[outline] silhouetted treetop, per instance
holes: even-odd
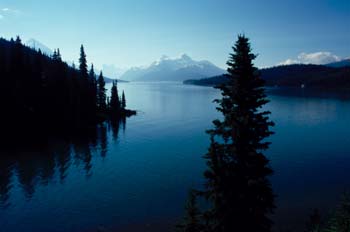
[[[221,98],[214,101],[218,104],[217,110],[223,114],[223,120],[213,120],[214,128],[208,131],[211,143],[205,158],[207,162],[207,169],[204,174],[206,181],[204,190],[199,192],[199,196],[203,196],[210,204],[210,208],[200,213],[201,217],[200,224],[204,229],[199,231],[228,232],[236,231],[255,232],[271,232],[272,223],[269,217],[274,208],[274,195],[268,177],[272,174],[272,170],[269,166],[269,161],[262,152],[267,149],[270,143],[265,139],[272,134],[270,127],[274,125],[269,119],[270,112],[261,109],[268,101],[264,91],[264,81],[260,78],[258,70],[253,64],[256,55],[252,53],[248,38],[243,35],[239,35],[227,62],[228,68],[225,82],[217,88],[221,91]],[[192,209],[187,209],[187,214],[191,215]],[[189,228],[191,223],[184,225]]]

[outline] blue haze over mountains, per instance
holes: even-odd
[[[102,68],[106,81],[110,82],[114,79],[129,81],[176,81],[197,80],[210,77],[220,76],[227,71],[206,60],[197,61],[192,59],[188,54],[184,54],[179,57],[173,58],[163,55],[160,59],[145,67],[134,67],[126,70],[117,67],[111,64],[104,64]],[[47,55],[52,55],[53,51],[45,45],[37,40],[31,39],[24,43],[29,47],[40,50]],[[350,59],[345,59],[340,61],[327,64],[324,66],[335,68],[350,67]],[[290,65],[283,65],[282,68],[292,66]],[[70,60],[68,63],[72,63]]]
[[[198,61],[193,60],[190,56],[184,54],[177,58],[170,58],[164,55],[159,60],[154,62],[147,67],[134,67],[127,70],[120,69],[114,65],[103,65],[102,70],[105,76],[112,79],[116,79],[116,78],[128,81],[183,81],[189,79],[197,79],[224,74],[226,71],[206,60]],[[34,39],[30,39],[24,44],[36,50],[40,50],[47,55],[52,55],[53,51],[45,45]]]
[[[35,39],[32,38],[30,39],[25,42],[25,45],[38,51],[40,50],[42,53],[50,56],[53,54],[53,50],[48,47],[39,41]]]
[[[39,41],[35,39],[31,38],[32,39],[27,40],[24,44],[29,47],[37,51],[39,51],[39,50],[44,54],[48,56],[52,56],[54,52],[53,51],[53,50],[44,44]],[[103,68],[104,76],[106,82],[109,83],[113,81],[113,79],[118,79],[120,78],[116,78],[118,74],[120,74],[119,70],[115,69],[113,65],[104,65]],[[66,61],[69,65],[73,65],[74,62],[72,61]],[[98,73],[99,75],[100,70],[95,70],[97,75]],[[111,70],[116,71],[116,73],[111,72]],[[106,68],[107,72],[104,72],[105,70]]]
[[[198,79],[211,76],[219,75],[225,73],[225,70],[221,69],[210,62],[205,60],[199,61],[194,60],[189,56],[185,54],[178,58],[170,58],[166,56],[162,56],[158,61],[153,62],[150,66],[143,68],[142,67],[136,68],[132,68],[125,72],[120,78],[124,80],[137,81],[183,81],[189,79]]]

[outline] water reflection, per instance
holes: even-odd
[[[22,191],[26,199],[30,200],[35,192],[36,188],[40,186],[46,186],[50,183],[55,181],[57,175],[59,183],[63,184],[68,175],[68,171],[71,166],[81,167],[87,178],[91,177],[93,164],[92,160],[97,153],[102,158],[106,157],[108,149],[108,133],[110,133],[114,141],[118,140],[119,130],[121,126],[125,131],[126,123],[126,119],[116,121],[106,122],[88,130],[81,134],[68,137],[54,138],[50,138],[46,145],[28,149],[27,147],[21,148],[16,147],[16,151],[0,151],[0,208],[7,208],[11,206],[10,200],[11,192],[15,190],[13,184],[17,180],[18,185]]]
[[[266,89],[268,94],[283,96],[286,97],[302,98],[306,99],[306,98],[327,99],[333,98],[334,99],[338,99],[346,101],[350,99],[350,92],[347,90],[343,90],[321,89],[297,88],[291,87],[270,87]]]
[[[209,139],[204,131],[212,127],[211,121],[218,117],[213,99],[220,97],[216,89],[170,83],[126,83],[119,86],[127,93],[129,107],[140,111],[137,117],[130,118],[127,123],[105,124],[82,137],[62,139],[52,139],[49,146],[27,152],[4,153],[0,158],[0,231],[20,232],[25,231],[45,232],[50,231],[63,232],[96,231],[103,226],[108,231],[156,231],[153,226],[158,223],[172,227],[183,214],[183,205],[186,200],[188,188],[201,188],[205,163],[202,156],[207,151]],[[349,134],[350,102],[337,98],[303,97],[285,94],[269,94],[271,101],[267,106],[276,124],[274,128],[275,135],[271,137],[272,145],[267,154],[275,171],[272,181],[274,189],[277,195],[276,226],[292,231],[302,231],[311,209],[317,208],[326,213],[337,204],[337,199],[350,184],[349,164],[350,139]],[[23,178],[25,172],[32,173],[30,178]],[[29,198],[25,191],[32,192]],[[124,136],[123,130],[127,125],[127,130]],[[295,230],[289,225],[297,225]],[[157,231],[170,231],[161,228]],[[22,165],[22,171],[17,170]]]

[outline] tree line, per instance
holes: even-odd
[[[41,135],[45,136],[53,131],[60,131],[81,129],[85,129],[109,118],[118,118],[128,116],[136,112],[126,109],[126,102],[124,93],[119,98],[116,81],[114,82],[111,92],[111,98],[107,97],[104,78],[102,72],[97,76],[95,72],[93,64],[88,68],[86,54],[82,44],[80,50],[79,65],[77,69],[73,63],[72,67],[62,60],[60,49],[56,49],[51,56],[30,48],[22,44],[21,39],[18,37],[9,41],[1,38],[0,41],[0,104],[2,109],[0,118],[2,131],[8,138],[12,137],[16,138],[20,135],[26,137],[34,135]]]
[[[330,90],[346,90],[350,88],[350,67],[329,67],[324,65],[304,64],[294,64],[292,65],[284,65],[261,69],[260,68],[261,78],[265,80],[265,85],[268,86],[288,87],[299,88],[302,86],[308,88]],[[225,75],[221,75],[197,80],[188,80],[184,81],[184,84],[189,84],[205,86],[216,86],[227,82],[228,80]]]

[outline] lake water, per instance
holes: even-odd
[[[45,232],[96,231],[170,231],[183,213],[183,207],[189,187],[202,187],[205,163],[202,157],[205,153],[209,143],[209,137],[205,134],[205,130],[211,128],[211,121],[219,116],[212,101],[220,95],[218,91],[212,88],[183,85],[179,83],[120,83],[119,90],[125,89],[128,107],[139,111],[138,115],[130,118],[119,125],[102,125],[89,136],[67,140],[60,139],[52,140],[48,147],[40,149],[34,148],[0,153],[0,231],[20,232],[25,231]],[[269,95],[271,102],[265,107],[272,112],[271,116],[277,125],[272,129],[277,133],[270,138],[272,145],[267,154],[275,173],[271,179],[275,193],[277,206],[275,220],[279,228],[301,228],[313,208],[319,208],[326,214],[334,206],[344,190],[350,187],[350,101],[336,96],[324,96],[302,93],[291,93],[272,91]]]

